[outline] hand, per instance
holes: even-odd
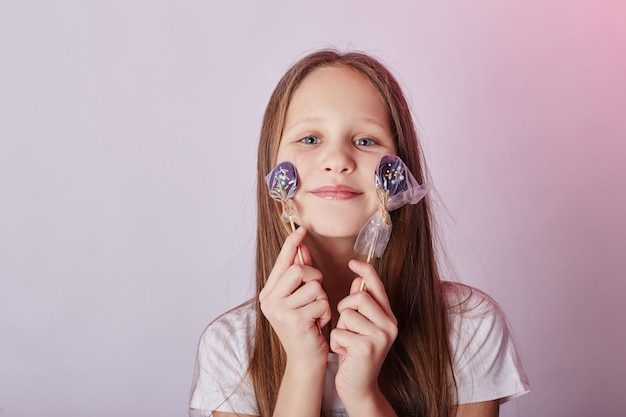
[[[306,246],[301,244],[306,234],[305,229],[301,227],[287,237],[264,288],[259,295],[261,310],[277,334],[286,352],[288,361],[292,363],[295,361],[309,367],[318,363],[325,368],[329,349],[328,344],[319,329],[327,324],[331,318],[331,313],[327,295],[322,286],[322,275],[320,271],[312,267],[311,255]],[[297,255],[299,246],[302,254],[305,265],[301,265]]]
[[[353,281],[349,295],[340,302],[337,307],[340,315],[336,328],[331,333],[330,348],[339,355],[339,367],[336,379],[336,389],[347,408],[350,401],[359,401],[368,396],[380,396],[378,377],[382,364],[397,335],[397,321],[393,313],[383,284],[372,265],[351,259],[349,268],[360,276]],[[366,291],[359,291],[362,280],[365,284]]]

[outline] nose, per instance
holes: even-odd
[[[340,145],[334,146],[329,148],[324,156],[321,167],[325,172],[347,174],[354,171],[356,164],[351,151],[345,143]]]

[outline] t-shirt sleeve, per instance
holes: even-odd
[[[218,319],[207,327],[201,337],[198,348],[195,372],[189,407],[191,416],[211,416],[213,411],[219,411],[255,415],[259,415],[253,390],[247,374],[248,362],[248,338],[251,333],[249,316],[236,311],[227,314]]]
[[[453,366],[457,387],[459,404],[496,400],[504,402],[528,392],[530,387],[517,352],[514,340],[510,331],[506,317],[497,304],[485,294],[474,289],[465,300],[457,306],[458,311],[451,315],[452,330]]]

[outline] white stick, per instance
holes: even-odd
[[[373,256],[374,250],[378,235],[378,228],[376,228],[374,232],[374,235],[369,249],[367,258],[366,262],[369,264]],[[365,289],[365,285],[364,281],[362,281],[360,287],[360,291],[362,291]]]

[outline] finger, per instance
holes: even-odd
[[[317,269],[309,266],[296,264],[291,266],[279,279],[274,281],[273,287],[266,286],[262,291],[266,294],[271,293],[273,297],[287,297],[291,295],[304,284],[311,282],[318,282],[321,289],[322,276],[321,272]]]
[[[336,328],[341,329],[348,330],[354,333],[359,334],[369,335],[373,333],[373,327],[375,327],[374,323],[358,311],[351,309],[345,309],[341,314],[339,318],[337,323]]]
[[[371,355],[374,349],[367,337],[357,334],[345,329],[336,328],[331,331],[329,347],[334,352],[340,355],[350,355],[355,357]]]
[[[330,350],[339,355],[347,355],[349,347],[355,343],[355,336],[348,331],[344,329],[335,328],[331,332],[329,343]]]
[[[286,301],[286,305],[293,309],[299,308],[318,300],[328,300],[328,296],[322,287],[320,281],[313,280],[303,284],[287,297]]]
[[[330,322],[331,318],[331,312],[330,305],[327,299],[318,299],[312,302],[311,302],[300,308],[301,311],[311,324],[311,329],[315,329],[319,333],[319,327],[323,327]]]
[[[386,291],[383,284],[375,270],[371,264],[352,259],[348,264],[349,268],[358,275],[359,275],[365,284],[366,291],[385,312],[388,316],[394,316],[392,311]],[[354,286],[354,283],[351,289],[351,294]]]
[[[365,322],[375,325],[375,327],[384,329],[396,327],[397,323],[395,317],[387,313],[367,292],[360,291],[346,297],[339,302],[337,309],[340,314],[340,318],[337,326],[339,327],[339,323],[345,324],[347,328],[357,333],[371,334],[373,332],[366,330],[370,327],[353,327],[357,323],[365,324]],[[364,321],[357,322],[353,320],[349,323],[346,319],[355,315],[362,317]]]
[[[293,264],[305,265],[312,266],[312,257],[308,248],[304,243],[300,243],[296,251],[296,255],[293,261]]]
[[[364,291],[364,289],[360,289],[364,286],[364,281],[362,277],[358,277],[353,280],[349,293],[349,294],[353,294],[358,292],[360,291]]]
[[[387,320],[384,325],[378,325],[372,322],[355,310],[347,309],[340,317],[336,327],[331,335],[331,342],[335,341],[336,345],[331,344],[331,346],[339,346],[350,350],[350,348],[362,350],[362,354],[370,354],[376,351],[387,351],[397,336],[397,327]]]
[[[272,270],[269,276],[265,286],[269,290],[271,290],[279,279],[287,270],[290,266],[296,264],[295,259],[297,256],[297,251],[299,246],[306,235],[306,229],[301,227],[287,237],[275,262]],[[310,256],[307,249],[307,255],[310,261]]]

